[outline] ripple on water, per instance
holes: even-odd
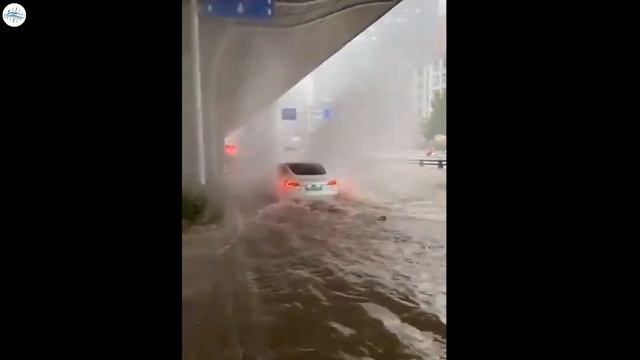
[[[398,209],[349,204],[329,205],[320,203],[308,204],[282,204],[264,209],[253,222],[248,222],[241,241],[261,305],[262,315],[269,319],[264,332],[271,349],[282,357],[307,358],[315,357],[353,359],[409,359],[445,356],[446,328],[444,317],[446,294],[444,290],[444,239],[431,237],[429,232],[424,230],[425,216],[437,213],[431,203],[425,201],[413,207],[430,207],[409,220],[401,220],[415,226],[415,233],[407,233],[393,221],[403,216]],[[376,220],[380,214],[388,215],[389,220],[385,222]]]
[[[371,317],[380,320],[387,330],[395,335],[402,341],[405,346],[409,347],[412,351],[426,359],[431,358],[434,354],[441,355],[440,343],[434,341],[434,337],[432,333],[418,330],[417,328],[405,323],[395,314],[383,306],[371,303],[362,303],[361,305]]]
[[[347,337],[351,335],[356,333],[356,331],[348,327],[336,322],[328,322],[328,324],[339,332],[344,336]]]

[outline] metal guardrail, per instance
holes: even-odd
[[[430,159],[427,158],[423,159],[410,159],[407,161],[411,164],[419,165],[420,167],[427,166],[436,166],[441,169],[445,167],[446,167],[446,158],[436,158]]]

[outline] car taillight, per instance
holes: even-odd
[[[300,185],[299,183],[295,181],[288,180],[285,182],[285,186],[288,187],[299,187]]]
[[[333,186],[337,185],[337,181],[334,179],[330,180],[327,184],[328,185],[333,185]]]
[[[226,155],[233,156],[237,154],[237,146],[233,144],[225,144],[224,149]]]

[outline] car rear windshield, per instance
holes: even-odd
[[[320,164],[308,163],[288,163],[287,165],[295,175],[325,175],[326,171],[324,167]]]

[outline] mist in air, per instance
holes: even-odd
[[[254,116],[246,125],[228,134],[227,141],[237,143],[239,151],[235,157],[231,172],[236,184],[259,185],[266,177],[274,175],[277,162],[296,161],[321,162],[332,173],[346,179],[355,177],[354,173],[362,173],[363,165],[370,176],[377,168],[365,165],[371,160],[394,157],[418,157],[425,150],[421,127],[424,115],[418,111],[418,84],[416,78],[418,71],[438,56],[438,0],[405,0],[360,34],[291,89],[273,104]],[[282,108],[297,108],[297,120],[282,120]],[[325,107],[331,109],[330,118],[324,118],[322,111]],[[379,175],[387,181],[392,182],[387,173]]]

